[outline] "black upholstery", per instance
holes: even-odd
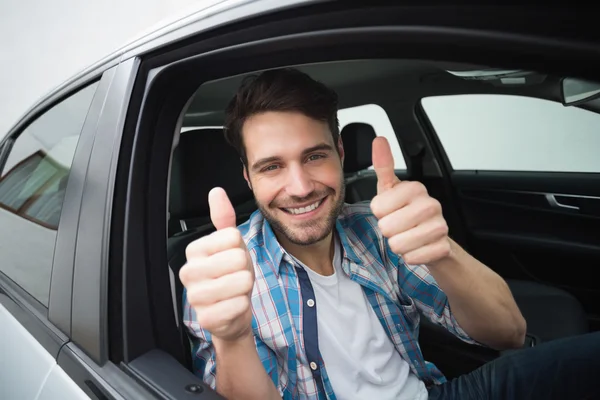
[[[182,323],[182,306],[183,286],[179,279],[179,271],[186,261],[185,250],[192,241],[209,234],[215,230],[209,216],[208,193],[215,185],[225,189],[236,211],[237,225],[246,221],[251,213],[256,209],[252,193],[243,177],[242,164],[236,152],[225,140],[222,129],[202,129],[189,131],[181,134],[178,146],[174,152],[172,165],[169,209],[171,220],[175,223],[186,221],[189,229],[170,235],[167,244],[167,253],[169,265],[174,275],[176,306],[182,344],[186,356],[190,356],[187,360],[191,369],[191,350],[186,330]]]
[[[375,131],[371,125],[364,123],[352,123],[347,125],[342,129],[341,134],[344,146],[344,172],[346,180],[346,202],[353,203],[367,199],[372,199],[376,194],[377,179],[374,171],[366,171],[372,164],[372,143],[376,135]]]
[[[344,127],[340,133],[343,141],[345,157],[344,164],[344,172],[347,174],[352,174],[366,169],[372,165],[371,156],[372,143],[376,135],[375,131],[371,125],[364,123],[350,123]]]
[[[563,290],[547,285],[529,281],[512,279],[507,282],[519,307],[527,322],[528,330],[537,336],[543,342],[559,338],[585,333],[589,331],[587,316],[579,301],[571,294]]]
[[[234,149],[225,141],[222,129],[200,129],[185,132],[181,134],[179,143],[174,153],[172,171],[170,201],[170,217],[176,219],[190,219],[209,216],[208,193],[216,185],[224,188],[233,204],[241,204],[254,198],[243,176],[242,163]]]
[[[586,315],[579,301],[569,293],[561,289],[550,286],[529,281],[506,279],[508,284],[519,307],[527,322],[529,332],[538,337],[541,342],[584,333],[589,331]],[[368,124],[348,124],[341,132],[346,156],[344,161],[346,177],[346,201],[352,203],[372,199],[376,194],[377,179],[374,173],[360,174],[354,173],[371,166],[371,145],[366,143],[375,139],[375,131]]]

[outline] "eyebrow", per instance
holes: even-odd
[[[268,157],[259,160],[252,165],[251,169],[254,171],[260,170],[264,165],[280,160],[280,157],[276,156]],[[306,149],[302,152],[302,157],[310,153],[321,150],[322,151],[333,151],[333,147],[327,143],[323,143]]]

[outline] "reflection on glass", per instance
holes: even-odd
[[[83,125],[97,85],[92,84],[52,108],[29,125],[16,139],[0,177],[0,256],[2,260],[0,271],[44,305],[48,305],[51,275],[54,256],[54,250],[62,207],[72,162]]]

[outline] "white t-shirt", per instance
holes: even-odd
[[[368,399],[387,400],[397,399],[424,400],[428,399],[428,392],[423,382],[411,372],[408,364],[400,355],[387,335],[360,285],[349,278],[342,270],[340,245],[336,237],[333,265],[334,275],[324,276],[316,273],[296,259],[307,272],[315,293],[315,303],[317,307],[318,333],[319,348],[336,397],[340,400]]]

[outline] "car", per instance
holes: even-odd
[[[191,357],[195,343],[183,323],[183,288],[178,276],[188,243],[215,230],[209,220],[207,192],[216,185],[226,188],[240,224],[257,208],[243,177],[239,159],[222,138],[224,107],[246,75],[272,68],[293,65],[335,89],[340,97],[339,120],[346,153],[347,202],[369,201],[376,191],[369,146],[375,136],[386,136],[392,145],[398,178],[423,182],[431,196],[440,200],[452,238],[506,279],[528,323],[527,347],[573,335],[600,330],[600,286],[593,276],[600,260],[600,37],[595,29],[595,13],[582,13],[574,7],[443,5],[402,5],[379,2],[229,0],[201,10],[132,42],[73,77],[35,104],[0,141],[0,323],[2,327],[0,397],[4,399],[219,399],[223,397],[201,381]],[[467,372],[505,353],[461,342],[423,321],[419,343],[426,359],[435,363],[448,378]]]

